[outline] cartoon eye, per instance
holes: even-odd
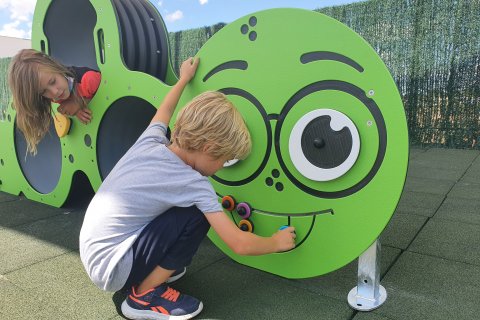
[[[285,104],[278,118],[278,122],[275,128],[274,143],[275,151],[282,169],[290,181],[301,190],[314,196],[324,198],[341,198],[357,192],[367,185],[374,178],[384,159],[387,141],[387,135],[384,118],[375,101],[362,89],[353,84],[337,80],[325,80],[312,83],[297,91]]]
[[[346,115],[338,111],[331,109],[317,109],[306,114],[295,124],[292,130],[289,141],[289,147],[290,157],[294,165],[299,172],[306,177],[312,180],[319,181],[329,181],[337,178],[345,174],[354,164],[358,157],[360,146],[359,134],[355,125]]]
[[[223,166],[224,168],[233,166],[234,165],[237,163],[238,163],[239,160],[237,159],[231,159],[233,160],[229,160],[225,162]]]
[[[248,128],[255,128],[255,130],[250,129],[251,139],[254,141],[250,155],[245,159],[241,161],[235,159],[225,163],[222,170],[218,171],[212,178],[214,180],[224,185],[233,186],[239,186],[251,182],[261,173],[267,162],[269,157],[272,144],[272,133],[267,114],[261,103],[251,94],[243,89],[235,88],[225,88],[217,90],[225,94],[241,113],[244,119],[248,119],[246,122]]]

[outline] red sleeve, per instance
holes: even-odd
[[[79,94],[86,99],[92,99],[96,92],[100,84],[101,80],[101,73],[96,71],[87,71],[83,76],[80,83],[78,85],[77,89]]]

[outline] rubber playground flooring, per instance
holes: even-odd
[[[200,298],[204,304],[204,309],[196,319],[350,319],[360,320],[407,319],[435,320],[448,319],[480,319],[480,150],[428,149],[412,148],[410,154],[409,170],[403,195],[392,219],[380,237],[382,246],[381,259],[381,283],[387,291],[387,301],[379,308],[368,313],[352,310],[347,303],[347,295],[357,282],[357,260],[329,274],[309,279],[289,280],[235,263],[221,252],[206,238],[185,277],[174,284],[173,288]],[[0,319],[123,319],[119,307],[124,298],[120,293],[104,293],[91,283],[83,269],[78,252],[78,235],[89,198],[72,201],[62,208],[56,208],[0,192]]]

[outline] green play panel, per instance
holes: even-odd
[[[233,221],[241,226],[246,219],[256,235],[269,236],[283,225],[296,226],[297,247],[289,252],[259,256],[241,256],[234,254],[212,230],[208,235],[218,247],[233,259],[243,264],[290,278],[312,277],[338,269],[355,259],[374,242],[388,223],[399,200],[405,180],[408,160],[408,134],[404,110],[398,90],[387,68],[373,49],[356,33],[338,21],[316,12],[296,9],[272,9],[251,14],[228,24],[205,43],[197,54],[202,59],[195,78],[184,97],[188,98],[206,90],[219,90],[225,93],[242,113],[252,134],[253,150],[249,157],[219,171],[211,180],[219,197],[232,196],[239,207],[227,212]]]
[[[24,194],[27,198],[55,206],[62,206],[69,195],[73,185],[87,180],[96,191],[115,164],[134,142],[147,126],[163,98],[177,80],[171,64],[168,46],[168,34],[161,17],[152,4],[144,0],[131,1],[115,0],[111,1],[91,0],[65,1],[55,0],[37,2],[34,15],[32,31],[32,47],[50,55],[66,65],[86,66],[102,72],[102,83],[89,105],[93,113],[93,121],[85,126],[74,117],[69,134],[62,138],[57,137],[53,125],[38,147],[38,155],[26,154],[26,143],[23,136],[15,127],[15,111],[9,107],[6,121],[0,123],[0,133],[4,140],[0,147],[0,154],[2,161],[0,190],[14,194]],[[81,184],[77,189],[83,189]]]
[[[197,74],[180,99],[180,106],[205,90],[221,90],[240,110],[251,132],[253,148],[250,156],[219,171],[211,180],[219,197],[230,196],[236,200],[234,208],[225,212],[242,229],[247,224],[256,235],[269,236],[284,225],[296,226],[296,248],[288,252],[254,257],[235,255],[212,230],[208,236],[226,254],[240,263],[289,278],[313,277],[338,269],[355,259],[377,239],[391,218],[403,190],[408,162],[408,135],[405,114],[400,95],[388,70],[373,48],[356,33],[338,21],[316,12],[297,9],[272,9],[251,14],[228,24],[207,41],[197,54],[201,59]],[[39,146],[37,157],[27,156],[25,141],[14,125],[16,112],[9,107],[5,122],[0,122],[0,134],[4,139],[0,147],[0,190],[59,207],[63,205],[77,181],[87,181],[96,191],[115,164],[145,129],[163,98],[177,80],[170,62],[168,35],[160,15],[148,1],[98,0],[58,1],[38,1],[33,21],[32,46],[49,54],[68,65],[88,66],[102,72],[102,83],[90,104],[94,120],[86,126],[74,119],[69,134],[63,138],[58,138],[53,127]]]

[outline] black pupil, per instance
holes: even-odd
[[[309,162],[318,167],[324,169],[330,169],[339,166],[347,159],[351,152],[352,148],[352,136],[350,131],[346,126],[339,131],[333,130],[330,125],[331,117],[326,115],[313,119],[304,129],[301,140],[302,151]]]

